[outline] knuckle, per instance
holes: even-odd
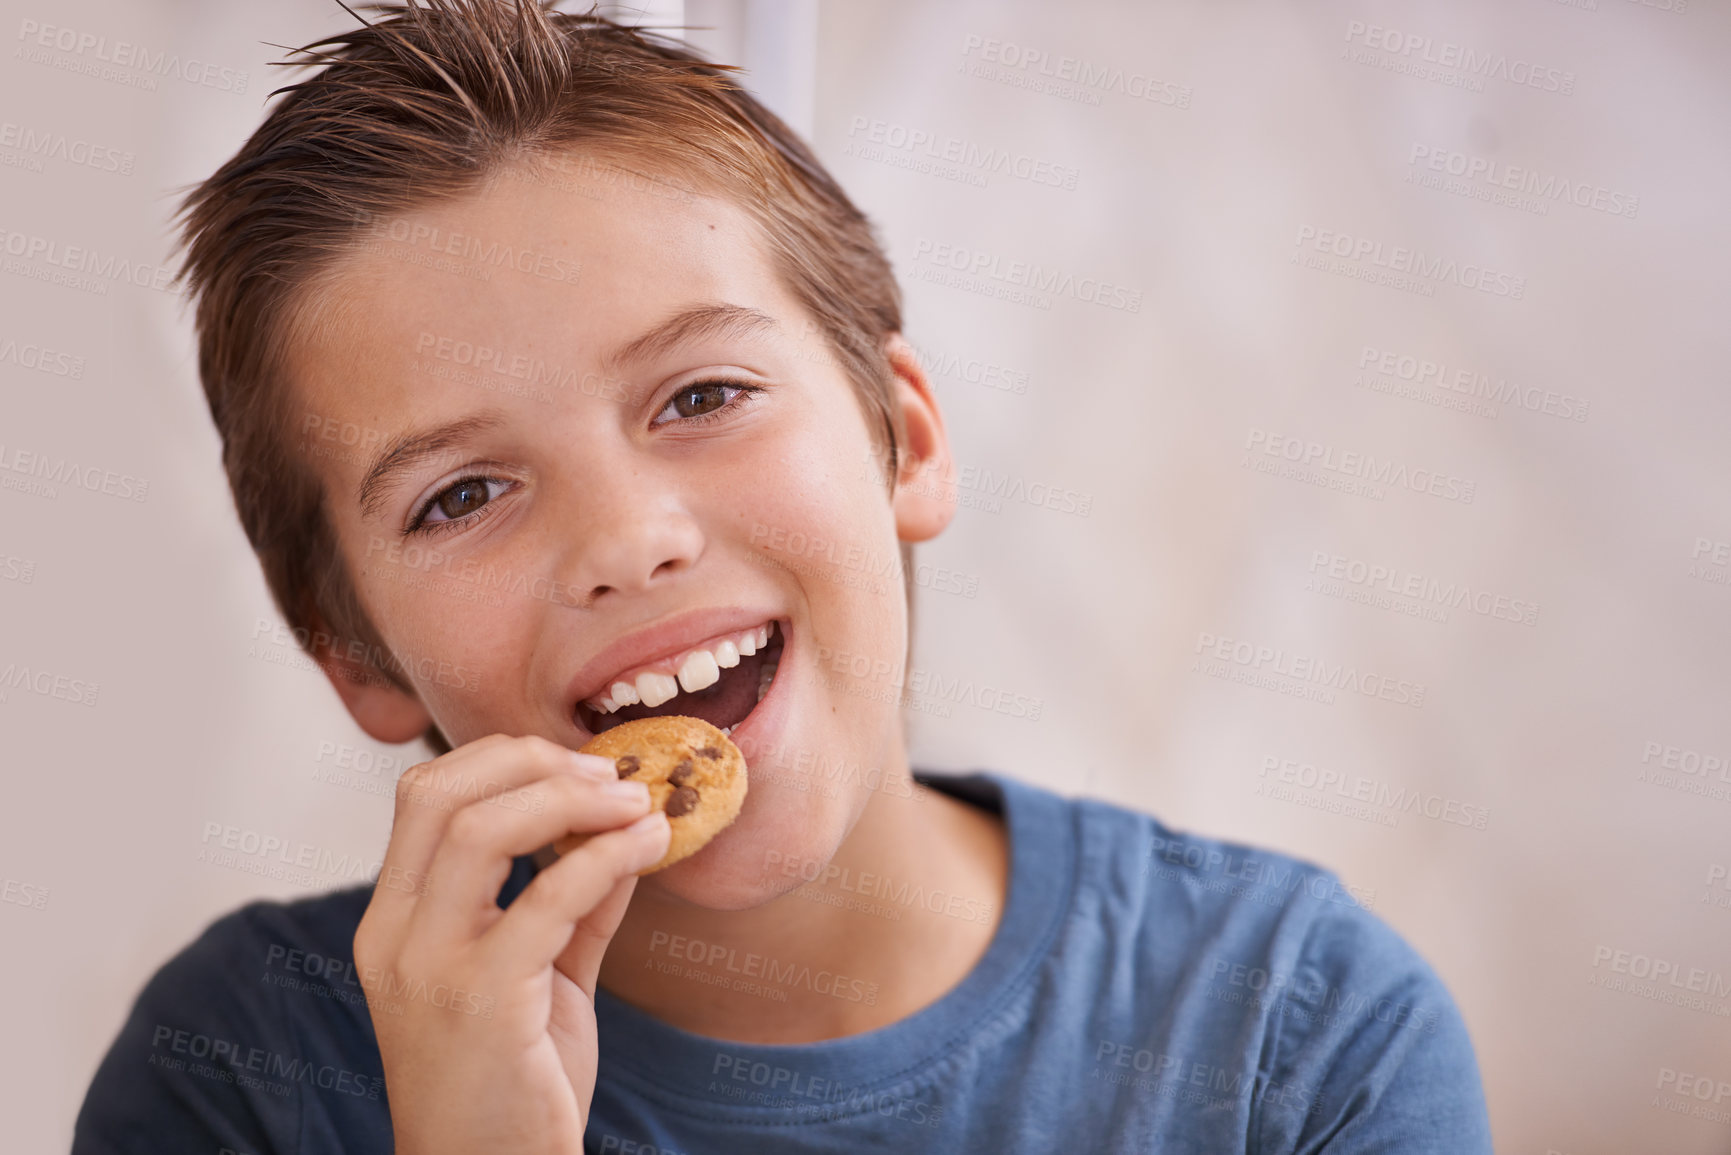
[[[352,942],[353,957],[358,965],[369,966],[376,962],[384,953],[384,948],[380,933],[364,915]]]
[[[465,846],[477,846],[484,843],[490,826],[490,816],[479,807],[472,805],[459,810],[451,819],[447,831],[447,838]]]
[[[399,776],[396,786],[396,799],[399,804],[404,804],[421,787],[428,775],[432,772],[433,759],[410,766]]]
[[[566,747],[538,735],[527,735],[520,739],[520,748],[526,757],[533,765],[550,768],[569,757],[569,752]]]
[[[576,809],[586,801],[592,789],[588,784],[576,778],[563,776],[546,779],[535,788],[544,795],[548,805],[562,811]]]

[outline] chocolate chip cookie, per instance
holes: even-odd
[[[619,777],[646,783],[653,807],[665,811],[672,833],[668,850],[661,860],[639,873],[653,873],[694,854],[737,817],[747,791],[746,763],[740,751],[723,731],[699,718],[670,715],[628,721],[600,733],[583,746],[580,752],[613,758]],[[585,843],[591,834],[571,834],[555,843],[555,850],[562,855]]]

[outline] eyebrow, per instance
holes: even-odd
[[[400,483],[403,473],[421,463],[459,445],[478,434],[505,424],[505,415],[497,410],[488,410],[430,429],[401,435],[384,448],[367,470],[357,490],[357,499],[364,516],[374,517],[384,500]]]
[[[757,309],[724,303],[705,303],[682,309],[647,332],[602,358],[603,372],[612,377],[622,365],[653,358],[690,341],[705,337],[722,336],[742,337],[761,330],[780,328],[775,318]]]
[[[601,359],[604,376],[616,376],[621,366],[662,355],[684,343],[705,337],[746,335],[780,326],[774,317],[757,309],[724,303],[705,303],[685,308]],[[369,466],[357,490],[357,500],[364,516],[374,517],[385,499],[401,482],[401,475],[411,468],[507,421],[504,414],[495,409],[430,429],[406,434],[394,439]]]

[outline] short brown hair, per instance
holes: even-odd
[[[731,79],[732,66],[712,64],[677,42],[588,14],[555,13],[551,0],[414,0],[376,7],[379,19],[294,51],[286,63],[319,71],[277,92],[286,94],[234,157],[187,195],[180,209],[184,283],[195,296],[199,369],[239,516],[278,607],[309,651],[318,620],[395,686],[414,692],[361,607],[324,509],[325,494],[308,461],[292,447],[287,361],[313,285],[351,252],[371,225],[423,205],[463,194],[515,159],[551,157],[577,146],[659,166],[729,198],[756,221],[785,285],[811,316],[852,385],[892,479],[903,429],[882,340],[902,328],[900,292],[873,228],[793,132]],[[911,607],[911,552],[900,550]],[[450,749],[435,727],[427,736],[437,749]]]

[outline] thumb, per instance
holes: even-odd
[[[576,922],[570,941],[555,960],[554,967],[572,981],[593,1001],[600,966],[608,944],[619,927],[637,883],[637,875],[627,875],[586,915]]]

